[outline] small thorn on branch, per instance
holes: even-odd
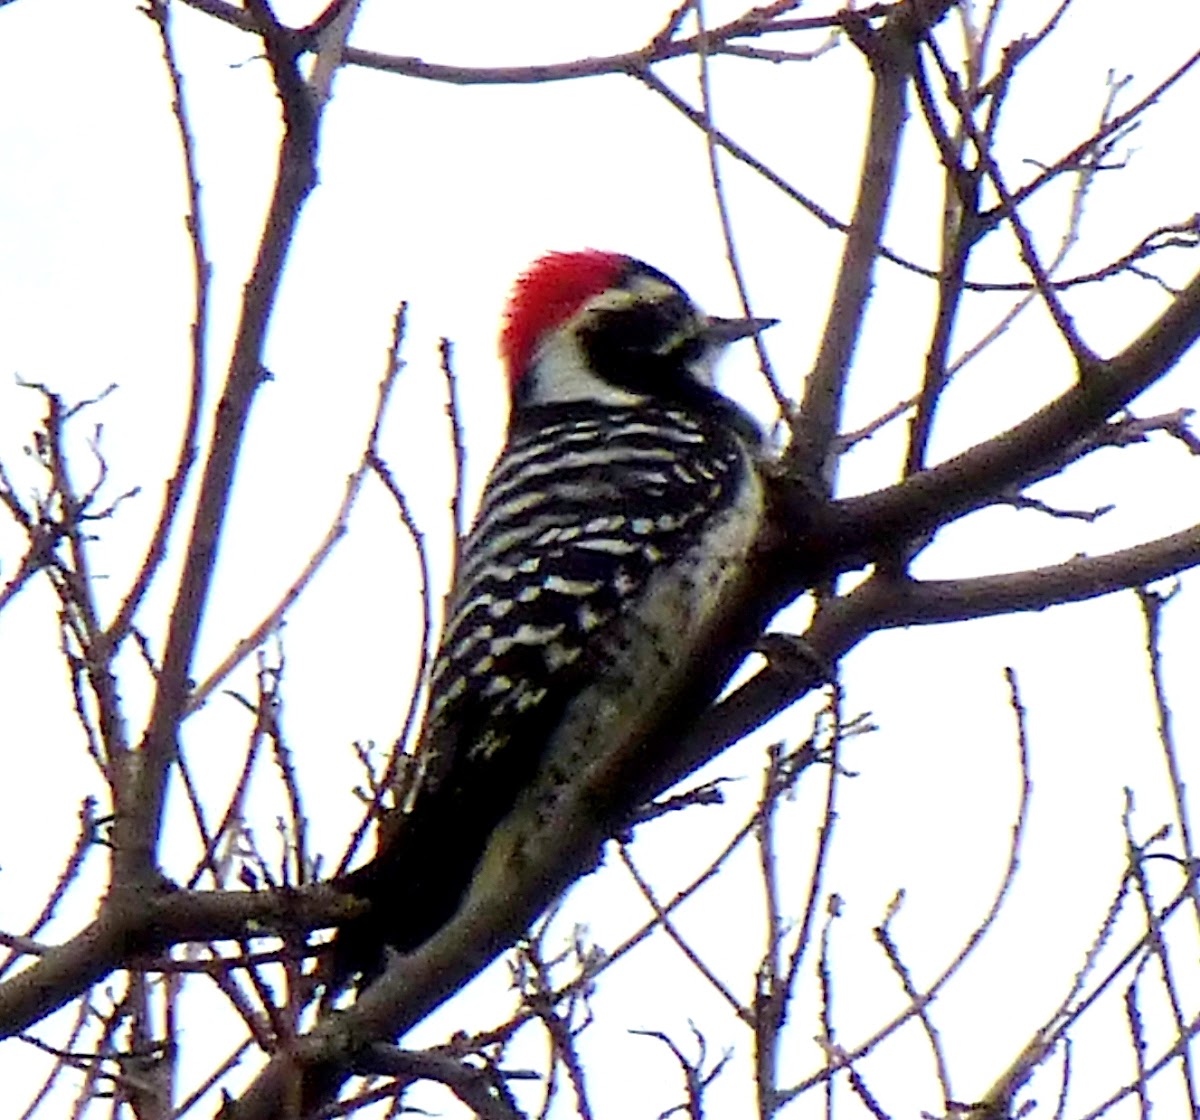
[[[1088,510],[1059,508],[1021,493],[1010,493],[999,498],[1000,504],[1007,504],[1016,509],[1026,509],[1047,514],[1052,517],[1069,520],[1080,520],[1091,523],[1117,508],[1114,504],[1107,504]]]

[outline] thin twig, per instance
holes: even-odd
[[[695,13],[698,29],[698,74],[705,128],[705,143],[711,184],[725,248],[725,253],[736,288],[743,316],[749,318],[753,317],[733,230],[718,161],[718,148],[714,133],[712,95],[703,0],[693,0],[692,7]],[[781,416],[785,417],[791,414],[793,404],[783,392],[772,367],[761,334],[755,334],[753,338],[760,370],[774,398]]]
[[[296,603],[335,548],[348,532],[349,519],[371,466],[371,453],[377,443],[380,429],[399,373],[403,367],[397,353],[403,337],[406,305],[402,304],[396,312],[392,357],[380,383],[367,444],[354,471],[349,475],[343,495],[325,536],[312,553],[299,574],[268,613],[190,693],[184,711],[188,715],[198,710],[236,667],[278,629],[287,613]]]
[[[882,1040],[888,1037],[935,1000],[948,982],[961,968],[993,925],[1008,895],[1017,871],[1032,790],[1024,709],[1021,703],[1014,671],[1008,668],[1006,675],[1010,690],[1010,701],[1017,724],[1017,745],[1021,778],[1021,786],[1006,866],[990,907],[957,954],[928,987],[918,994],[905,1009],[854,1049],[845,1053],[843,1065],[850,1064],[875,1049]],[[779,1094],[780,1104],[790,1101],[828,1078],[841,1066],[826,1067]]]
[[[196,162],[195,147],[171,27],[170,5],[164,0],[150,0],[143,11],[155,23],[160,39],[163,61],[172,89],[171,106],[183,160],[187,193],[187,209],[185,220],[191,251],[194,308],[191,326],[191,353],[187,412],[173,474],[165,485],[162,509],[138,573],[105,634],[106,643],[114,648],[128,633],[137,610],[165,555],[167,542],[177,517],[182,496],[198,453],[197,437],[204,394],[211,266],[206,254],[200,183]]]

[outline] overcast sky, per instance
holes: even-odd
[[[382,444],[422,523],[440,580],[448,551],[448,448],[436,340],[454,340],[473,498],[502,438],[504,406],[495,342],[502,307],[515,274],[545,249],[593,246],[629,252],[672,274],[712,313],[737,313],[700,133],[656,95],[624,75],[523,87],[453,86],[348,68],[339,75],[324,127],[320,182],[301,223],[268,342],[269,382],[257,404],[195,671],[201,678],[273,603],[324,533],[362,447],[398,301],[409,301],[406,366]],[[870,712],[881,730],[848,746],[837,837],[826,885],[846,900],[834,952],[848,974],[838,1007],[840,1039],[853,1046],[905,1003],[870,934],[899,886],[909,893],[894,929],[919,982],[931,979],[983,915],[1002,872],[1020,782],[1002,667],[1016,667],[1029,711],[1035,797],[1021,874],[1008,912],[936,1011],[964,1100],[983,1092],[1066,990],[1121,875],[1123,787],[1135,789],[1142,837],[1170,818],[1133,593],[1041,614],[877,636],[846,659],[847,709]],[[15,0],[0,9],[0,322],[0,458],[20,485],[35,478],[21,452],[43,406],[16,378],[46,383],[75,401],[118,386],[90,415],[102,425],[113,495],[142,484],[94,548],[108,607],[119,600],[153,522],[183,416],[192,303],[178,144],[155,31],[131,0]],[[416,668],[413,554],[384,495],[368,490],[344,542],[287,625],[286,718],[320,841],[333,851],[356,818],[350,743],[396,736]],[[100,789],[72,721],[50,595],[32,587],[0,618],[0,708],[8,781],[0,786],[0,929],[22,930],[70,842],[81,798]],[[175,27],[196,143],[213,280],[210,378],[219,381],[247,268],[257,243],[278,133],[278,108],[254,39],[177,4]],[[918,570],[939,577],[1009,571],[1126,546],[1200,521],[1200,463],[1159,434],[1149,446],[1099,453],[1036,493],[1064,507],[1118,506],[1092,525],[1006,509],[981,513],[944,532]],[[1133,76],[1119,104],[1132,104],[1200,45],[1200,12],[1191,0],[1157,0],[1138,9],[1114,0],[1080,0],[1022,76],[1002,124],[998,149],[1011,183],[1021,183],[1088,135],[1104,102],[1106,72]],[[870,88],[863,59],[845,41],[813,63],[712,62],[716,123],[839,219],[850,215]],[[638,48],[662,25],[672,5],[638,0],[402,5],[366,0],[353,44],[463,66],[556,62]],[[668,1056],[629,1026],[686,1034],[689,1016],[736,1052],[719,1104],[744,1115],[749,1037],[667,943],[652,943],[602,990],[589,1056],[600,1115],[654,1116],[679,1098]],[[796,397],[820,336],[842,240],[744,166],[725,159],[721,167],[754,312],[783,320],[764,339],[785,391]],[[1064,275],[1088,271],[1122,254],[1153,228],[1194,214],[1200,162],[1194,138],[1199,76],[1191,74],[1120,148],[1129,165],[1100,176]],[[1070,384],[1068,353],[1036,310],[960,375],[932,442],[939,458],[1004,429]],[[854,429],[909,395],[919,382],[930,325],[932,286],[881,263],[845,424]],[[706,858],[756,795],[762,735],[709,769],[748,778],[703,822],[654,825],[662,840],[638,846],[668,891]],[[886,241],[904,255],[935,268],[942,188],[928,139],[914,116]],[[1086,340],[1103,355],[1127,343],[1166,303],[1161,286],[1128,276],[1066,297]],[[758,906],[729,886],[691,909],[689,933],[718,959],[745,1000]],[[1168,614],[1168,664],[1181,743],[1196,740],[1197,586],[1193,576]],[[205,789],[223,790],[245,740],[245,712],[219,696],[187,728]],[[610,948],[644,915],[627,880],[613,868],[583,884],[564,922],[583,921]],[[897,1041],[872,1067],[897,1113],[938,1108],[918,1045]],[[897,424],[846,459],[843,491],[866,491],[893,481],[904,427]],[[1137,407],[1147,414],[1200,403],[1200,359],[1193,353]],[[770,423],[770,399],[747,352],[729,356],[721,384]],[[1070,201],[1067,181],[1027,208],[1040,250],[1052,253]],[[785,1081],[820,1067],[815,1012],[801,1005]],[[969,301],[954,342],[960,353],[990,328],[1011,302],[992,295]],[[790,808],[785,837],[806,852],[822,792],[814,779]],[[28,1090],[40,1070],[27,1046],[0,1046],[0,1083]],[[997,235],[978,255],[978,279],[1020,279],[1009,242]],[[999,43],[1039,26],[1052,4],[1011,0]],[[100,861],[50,934],[63,937],[90,915]],[[155,643],[177,569],[169,565],[139,620]],[[695,102],[695,60],[677,60],[658,73]],[[13,572],[22,538],[0,521],[0,581]],[[183,826],[164,854],[175,875],[193,858]],[[1174,284],[1190,276],[1196,260],[1178,252],[1158,268]],[[136,711],[147,685],[130,664],[125,696]],[[264,848],[274,843],[272,792],[260,804]],[[301,25],[319,5],[280,3],[280,16]],[[715,25],[741,9],[709,0],[705,17]],[[77,470],[87,478],[86,423],[78,429]],[[1122,1069],[1097,1081],[1097,1099],[1130,1075]],[[803,715],[775,734],[806,735]],[[803,51],[819,37],[769,45]],[[630,1112],[629,1084],[647,1078]]]

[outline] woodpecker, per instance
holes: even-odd
[[[713,318],[702,313],[675,282],[649,265],[621,254],[589,250],[552,253],[535,262],[515,283],[499,343],[510,390],[511,411],[506,444],[488,479],[475,525],[463,545],[430,678],[427,712],[415,755],[419,778],[409,804],[394,811],[371,862],[348,875],[340,886],[370,904],[366,913],[343,927],[334,944],[334,976],[378,973],[386,944],[402,953],[416,949],[452,917],[485,863],[496,873],[495,836],[589,760],[643,732],[696,674],[705,672],[705,651],[729,596],[748,579],[749,558],[764,518],[761,433],[750,415],[714,388],[713,364],[730,342],[759,333],[775,320]],[[714,679],[703,699],[711,700],[725,680]]]

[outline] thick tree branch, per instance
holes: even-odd
[[[145,896],[123,912],[106,905],[96,920],[62,945],[51,948],[35,962],[0,987],[0,1037],[12,1037],[64,1005],[92,984],[141,955],[157,953],[176,943],[244,939],[249,935],[275,937],[284,932],[304,932],[336,925],[352,916],[361,904],[324,884],[290,891],[167,891]]]
[[[874,576],[847,595],[825,604],[802,639],[813,657],[769,661],[768,666],[723,700],[683,737],[668,759],[661,759],[660,778],[663,788],[681,779],[769,719],[780,713],[821,683],[820,663],[833,664],[876,630],[965,620],[1018,611],[1042,610],[1052,606],[1089,599],[1153,582],[1200,564],[1200,526],[1105,556],[1076,558],[1059,564],[1017,573],[960,580],[920,581]]]
[[[870,61],[874,83],[869,132],[859,180],[860,190],[846,238],[834,294],[816,362],[807,379],[799,415],[794,422],[794,445],[788,458],[799,476],[813,480],[825,495],[832,493],[836,462],[828,456],[841,421],[842,401],[849,369],[865,313],[871,278],[891,197],[905,115],[906,90],[916,62],[915,41],[905,23],[893,17],[882,32],[873,32],[865,22],[850,33]]]
[[[824,509],[814,509],[810,492],[801,484],[780,487],[787,521],[813,523],[812,537],[797,536],[793,555],[808,568],[822,556],[837,556],[841,565],[860,566],[899,541],[925,533],[971,510],[989,504],[996,495],[1045,477],[1060,467],[1065,453],[1167,372],[1200,335],[1200,273],[1141,335],[1115,356],[1080,369],[1078,383],[1010,430],[891,487],[837,502]],[[807,572],[801,572],[792,585],[800,590]]]
[[[921,581],[896,581],[891,602],[881,603],[880,628],[952,622],[1023,611],[1038,611],[1062,604],[1081,601],[1154,582],[1200,564],[1200,525],[1172,535],[1103,556],[1075,558],[1060,564],[1009,574],[957,580]]]

